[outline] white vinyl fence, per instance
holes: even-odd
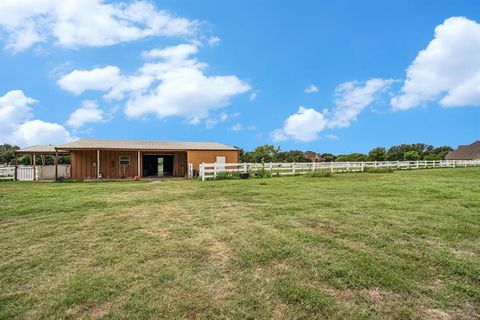
[[[25,166],[21,165],[17,167],[17,180],[23,181],[44,180],[55,180],[55,165],[37,166],[36,165],[35,170],[33,166]],[[0,180],[14,180],[15,174],[15,166],[0,166]],[[70,178],[70,165],[60,164],[62,165],[58,165],[58,178]],[[33,178],[35,173],[35,179]]]
[[[463,167],[480,166],[480,159],[478,160],[441,160],[429,161],[425,160],[417,161],[389,161],[367,162],[316,162],[294,163],[201,163],[199,169],[199,175],[203,182],[207,179],[216,179],[218,174],[224,174],[229,172],[248,173],[254,174],[257,171],[268,171],[273,176],[308,174],[318,170],[334,172],[362,172],[369,168],[410,169],[441,168],[450,168]]]

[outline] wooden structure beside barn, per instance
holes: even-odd
[[[55,149],[68,151],[71,159],[71,179],[109,179],[157,177],[165,176],[182,177],[187,176],[188,165],[192,164],[194,170],[198,170],[201,162],[217,162],[221,163],[238,162],[238,149],[223,144],[211,142],[176,142],[154,141],[110,140],[82,139],[59,146]]]

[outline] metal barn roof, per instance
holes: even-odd
[[[216,142],[185,142],[163,141],[126,140],[108,140],[86,139],[81,139],[76,141],[58,146],[57,149],[67,150],[82,149],[111,149],[134,150],[237,150],[236,148]]]

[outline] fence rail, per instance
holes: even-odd
[[[208,179],[216,179],[219,174],[232,173],[236,172],[241,173],[254,173],[260,171],[265,171],[269,172],[273,175],[295,175],[308,174],[318,170],[334,172],[362,172],[369,168],[373,168],[396,169],[400,170],[405,169],[446,168],[480,166],[480,159],[476,160],[440,160],[402,161],[384,161],[362,162],[316,162],[294,163],[201,163],[199,169],[199,177],[204,181]]]

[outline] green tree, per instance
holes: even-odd
[[[15,151],[19,149],[19,147],[14,145],[7,144],[3,144],[1,145],[0,146],[0,164],[10,164],[14,162],[15,158]]]
[[[259,146],[253,151],[251,153],[248,158],[249,158],[249,162],[274,162],[278,161],[278,156],[280,152],[280,148],[279,147],[275,147],[272,145],[262,145],[264,146]]]
[[[418,151],[407,151],[406,153],[405,151],[403,158],[408,161],[416,161],[421,159],[421,157]]]
[[[340,155],[334,160],[337,162],[361,162],[368,161],[368,159],[367,155],[360,153],[351,153],[353,154]]]
[[[336,158],[336,156],[330,153],[324,153],[320,155],[321,159],[320,161],[325,162],[334,162]]]
[[[371,150],[368,155],[368,159],[371,161],[385,161],[387,158],[387,153],[385,148],[381,147],[378,147]]]
[[[281,151],[278,153],[277,160],[274,161],[283,162],[310,162],[310,159],[304,157],[304,152],[299,150],[292,150],[288,151]]]
[[[453,148],[450,146],[441,146],[439,147],[433,148],[432,152],[431,150],[431,155],[435,155],[436,156],[438,160],[444,160],[449,151],[453,151]]]
[[[416,151],[420,157],[420,159],[423,159],[425,155],[431,154],[433,150],[433,146],[422,143],[418,143],[414,144],[403,144],[396,146],[391,146],[387,152],[387,160],[393,161],[402,160],[406,160],[403,155],[407,152],[412,151]]]

